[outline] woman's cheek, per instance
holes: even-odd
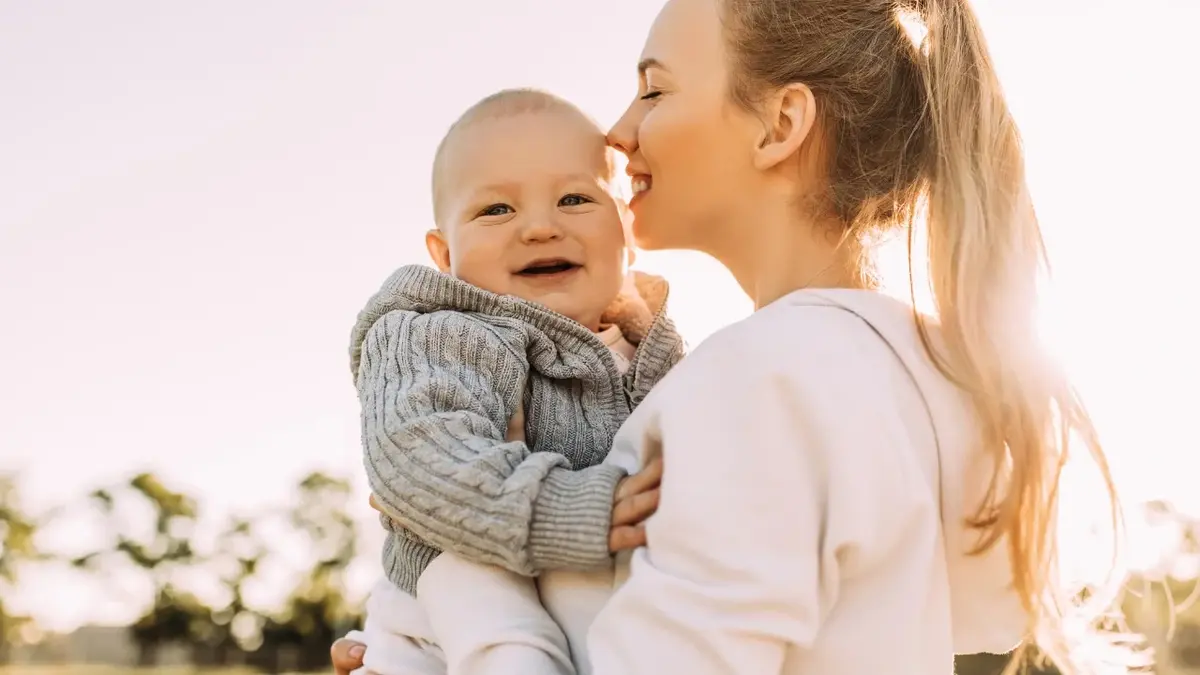
[[[670,120],[664,118],[657,108],[648,112],[638,127],[638,146],[653,180],[651,191],[640,204],[635,204],[630,228],[635,247],[652,250],[670,247],[673,242],[671,219],[677,205],[671,194],[671,186],[680,180],[678,168],[673,160],[677,149],[673,147]]]
[[[692,181],[694,171],[705,166],[712,159],[706,157],[705,149],[711,133],[702,117],[696,114],[687,100],[678,99],[664,103],[648,114],[643,127],[643,149],[649,161],[655,184],[658,185],[660,171],[666,182],[675,188],[689,185]]]
[[[652,176],[656,177],[663,167],[671,167],[671,156],[674,151],[672,136],[672,125],[669,116],[664,119],[659,107],[647,113],[639,129],[639,143],[643,156],[647,159]]]
[[[643,149],[649,163],[653,181],[652,192],[657,191],[654,234],[672,240],[662,242],[663,246],[671,247],[686,244],[675,228],[695,218],[693,211],[702,195],[695,194],[698,188],[702,189],[703,170],[713,161],[704,150],[707,138],[704,126],[684,100],[673,100],[660,106],[646,117]]]

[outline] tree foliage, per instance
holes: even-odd
[[[196,500],[182,491],[167,487],[155,474],[142,473],[125,482],[93,491],[88,502],[103,515],[110,541],[105,546],[71,561],[76,567],[105,575],[120,563],[140,571],[150,580],[153,593],[146,611],[128,630],[139,651],[139,665],[153,667],[158,661],[161,650],[168,645],[187,645],[193,662],[201,666],[252,665],[269,672],[315,669],[327,664],[329,644],[361,619],[344,594],[344,571],[358,553],[357,532],[349,508],[351,489],[349,482],[315,471],[298,482],[293,500],[282,519],[304,543],[312,562],[279,610],[251,606],[246,588],[260,577],[264,562],[272,555],[266,526],[275,514],[266,511],[253,518],[234,514],[216,539],[214,550],[202,555],[192,548],[192,535],[199,514]],[[211,606],[178,586],[177,576],[182,569],[206,569],[226,590],[226,602]],[[148,514],[152,527],[140,529],[128,514],[139,509]]]
[[[21,575],[23,566],[28,563],[42,560],[46,557],[38,548],[36,538],[42,523],[24,508],[15,476],[10,474],[0,474],[0,664],[7,663],[12,645],[22,643],[24,630],[32,624],[30,617],[15,612],[6,605],[6,598],[16,586]]]
[[[148,472],[90,492],[86,503],[101,515],[108,541],[96,550],[69,560],[77,567],[107,576],[117,564],[140,572],[149,582],[151,593],[145,599],[147,610],[128,628],[142,665],[154,667],[164,646],[185,646],[197,666],[247,665],[265,672],[324,670],[328,663],[328,648],[333,639],[360,623],[359,603],[346,597],[344,574],[359,552],[358,534],[351,512],[352,491],[348,481],[316,471],[298,480],[290,503],[282,510],[230,516],[210,550],[195,551],[193,534],[200,515],[197,500],[186,492],[169,486]],[[1173,640],[1156,645],[1173,662],[1200,667],[1200,592],[1193,577],[1200,568],[1200,521],[1161,503],[1146,505],[1147,520],[1177,533],[1176,544],[1159,565],[1134,581],[1124,607],[1134,630],[1162,633]],[[0,642],[0,661],[29,620],[5,610],[5,591],[15,586],[24,565],[47,558],[35,543],[44,523],[23,510],[13,477],[0,475]],[[279,555],[275,540],[282,524],[307,552],[306,565],[280,607],[260,607],[251,602],[247,589],[262,579]],[[1009,663],[1008,655],[971,655],[956,659],[957,675],[999,675]],[[201,571],[226,590],[222,600],[203,600],[178,583],[182,570]],[[1029,665],[1028,675],[1056,675],[1056,670]]]

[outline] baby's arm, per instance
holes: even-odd
[[[475,562],[497,565],[526,576],[557,568],[591,569],[609,562],[608,540],[615,487],[625,472],[606,464],[572,472],[565,457],[555,453],[530,451],[524,442],[505,442],[504,436],[510,418],[519,407],[528,368],[524,355],[505,343],[495,328],[456,311],[421,314],[396,310],[379,319],[364,339],[358,375],[365,459],[370,486],[384,509],[399,525],[429,545]]]

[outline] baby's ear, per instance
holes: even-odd
[[[450,274],[450,256],[449,247],[444,235],[440,230],[435,229],[427,232],[425,240],[427,248],[432,260],[441,272]]]

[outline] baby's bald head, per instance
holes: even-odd
[[[432,191],[435,222],[440,230],[447,220],[444,204],[447,191],[452,187],[446,184],[453,180],[453,165],[467,153],[460,152],[459,143],[468,132],[482,124],[528,115],[548,115],[559,116],[578,122],[581,139],[579,152],[596,152],[596,139],[603,139],[605,133],[587,114],[565,99],[537,89],[521,88],[503,90],[485,97],[465,111],[451,126],[437,147],[432,172]],[[608,173],[607,180],[611,183],[615,169],[613,152],[600,149]]]
[[[437,150],[432,181],[436,229],[426,234],[426,245],[437,268],[484,290],[541,304],[596,331],[603,313],[620,291],[629,259],[623,227],[623,205],[613,186],[615,153],[607,146],[604,132],[576,106],[547,93],[530,90],[506,90],[485,98],[462,115],[449,130]]]

